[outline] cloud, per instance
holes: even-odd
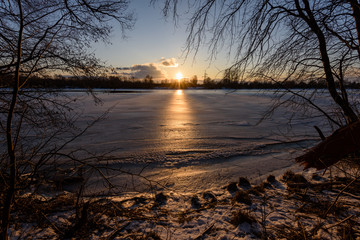
[[[155,79],[163,79],[168,78],[169,73],[171,76],[173,71],[168,68],[174,68],[178,67],[178,64],[175,58],[171,58],[165,59],[166,58],[161,58],[161,60],[156,62],[150,63],[132,65],[131,67],[118,67],[115,69],[113,69],[114,74],[116,72],[120,75],[129,77],[133,77],[137,79],[142,79],[146,77],[147,75],[151,76]]]
[[[113,73],[118,73],[116,74],[129,77],[133,77],[137,79],[142,79],[146,77],[148,75],[153,77],[154,79],[159,78],[166,78],[167,76],[166,72],[162,70],[159,66],[159,64],[153,63],[148,63],[146,64],[137,64],[130,67],[118,67],[117,66],[116,71],[113,71]]]
[[[129,70],[131,70],[131,67],[117,67],[116,70],[124,71]]]
[[[134,77],[137,78],[144,78],[148,75],[152,76],[154,78],[165,78],[166,75],[159,67],[152,63],[148,64],[145,64],[133,65],[131,68]]]
[[[167,67],[178,67],[178,64],[175,58],[171,58],[167,59],[163,58],[161,60],[161,65]]]

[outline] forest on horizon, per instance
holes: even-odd
[[[66,77],[62,76],[48,77],[31,76],[33,77],[29,78],[23,88],[31,88],[35,89],[39,88],[54,89],[81,88],[79,89],[93,89],[97,88],[102,89],[150,89],[157,88],[180,89],[194,88],[213,89],[220,89],[224,88],[233,89],[323,89],[327,88],[326,81],[320,79],[304,81],[289,80],[285,82],[280,82],[256,80],[249,81],[245,80],[230,79],[225,77],[221,79],[212,79],[208,77],[203,80],[198,80],[196,76],[192,77],[191,79],[173,80],[174,79],[154,80],[151,76],[147,76],[143,79],[139,79],[115,76],[80,76]],[[2,77],[0,80],[0,88],[11,88],[11,78],[6,78]],[[346,81],[346,87],[350,89],[360,89],[360,81]]]

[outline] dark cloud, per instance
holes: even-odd
[[[154,78],[164,78],[165,76],[165,75],[161,69],[160,69],[155,65],[151,63],[151,64],[133,65],[132,68],[132,72],[134,73],[134,77],[137,78],[143,78],[148,75],[152,76]]]
[[[131,67],[118,67],[115,69],[122,71],[131,70]]]
[[[151,64],[140,64],[134,65],[130,67],[121,67],[115,68],[119,71],[122,71],[118,74],[125,76],[130,76],[138,79],[142,79],[146,77],[148,75],[153,77],[154,78],[166,78],[166,74],[156,65],[158,64],[149,63]]]
[[[139,79],[143,79],[144,78],[148,75],[153,77],[154,79],[159,78],[168,78],[167,74],[168,70],[166,70],[166,68],[173,67],[178,67],[178,62],[177,64],[176,58],[172,58],[164,59],[166,58],[161,58],[160,62],[152,63],[140,64],[134,65],[130,67],[117,67],[116,69],[112,69],[113,73],[118,72],[119,74],[120,75],[132,77]]]
[[[175,58],[163,59],[165,58],[161,59],[161,65],[168,67],[178,67],[178,63],[177,63]]]

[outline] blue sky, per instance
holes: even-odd
[[[159,77],[171,79],[175,78],[177,72],[181,72],[184,77],[190,78],[196,74],[202,80],[205,70],[211,78],[221,78],[219,71],[227,67],[226,58],[218,58],[210,64],[206,47],[202,48],[196,56],[191,55],[186,58],[182,55],[187,35],[186,30],[186,16],[183,15],[176,27],[171,19],[165,20],[162,15],[161,9],[159,4],[155,6],[150,5],[150,1],[138,0],[132,0],[129,8],[134,10],[136,17],[136,22],[133,30],[126,32],[127,39],[122,39],[119,27],[115,27],[110,39],[111,44],[98,43],[94,44],[94,48],[95,54],[109,65],[117,68],[116,73],[122,72],[137,77],[142,78],[146,71],[155,78]],[[168,64],[176,62],[179,66],[173,65]],[[123,69],[130,69],[133,71],[126,71]]]

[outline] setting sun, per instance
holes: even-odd
[[[183,74],[180,72],[179,71],[176,75],[176,79],[180,81],[183,77]]]

